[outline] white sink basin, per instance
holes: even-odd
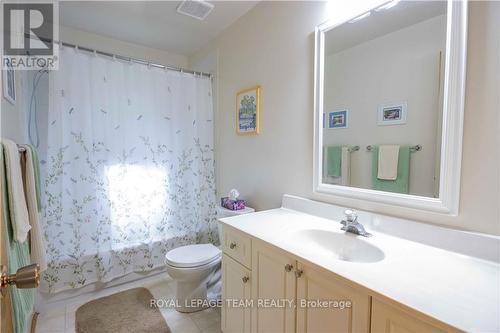
[[[345,261],[361,263],[368,263],[381,261],[384,257],[384,251],[362,239],[362,236],[358,236],[350,233],[340,233],[316,229],[307,229],[293,232],[291,236],[293,242],[303,249],[305,248],[316,254],[331,256],[336,259]]]

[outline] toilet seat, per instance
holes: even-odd
[[[165,257],[167,264],[173,267],[186,268],[190,268],[202,266],[210,263],[220,258],[222,254],[220,249],[211,244],[194,244],[176,248],[168,252]]]

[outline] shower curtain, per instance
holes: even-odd
[[[50,105],[47,117],[47,149],[42,154],[44,216],[42,222],[47,245],[48,269],[43,275],[41,289],[47,292],[55,292],[80,287],[98,281],[104,282],[131,272],[145,272],[164,265],[165,252],[175,247],[196,242],[217,242],[215,214],[216,200],[215,193],[213,139],[213,111],[210,79],[116,60],[66,48],[61,51],[59,69],[50,74]]]

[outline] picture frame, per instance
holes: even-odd
[[[401,103],[389,104],[379,105],[378,110],[378,125],[380,126],[399,125],[406,124],[407,120],[407,102]]]
[[[260,130],[260,86],[254,86],[254,87],[242,90],[237,93],[236,98],[236,131],[238,135],[255,135],[259,134]]]
[[[15,105],[16,101],[16,86],[15,73],[14,69],[10,66],[6,65],[2,70],[2,84],[3,96],[7,101],[13,105]]]
[[[328,128],[331,129],[337,129],[348,128],[348,110],[346,109],[344,110],[334,111],[328,113]]]

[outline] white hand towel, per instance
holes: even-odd
[[[350,185],[350,173],[351,175],[350,166],[351,153],[348,146],[343,146],[341,152],[341,185],[348,186]]]
[[[24,154],[25,162],[25,191],[29,216],[29,222],[31,226],[31,249],[30,254],[33,263],[37,263],[40,267],[41,272],[47,270],[46,250],[45,243],[43,239],[42,231],[39,220],[39,215],[37,201],[35,179],[35,172],[32,149],[31,146],[24,145],[25,150]]]
[[[379,146],[378,165],[378,169],[377,178],[383,180],[397,180],[398,162],[400,145],[381,145]]]
[[[20,242],[26,241],[30,229],[29,218],[25,195],[19,154],[19,150],[17,144],[10,140],[2,139],[2,143],[4,147],[6,170],[8,200],[12,227],[13,229],[14,240]]]

